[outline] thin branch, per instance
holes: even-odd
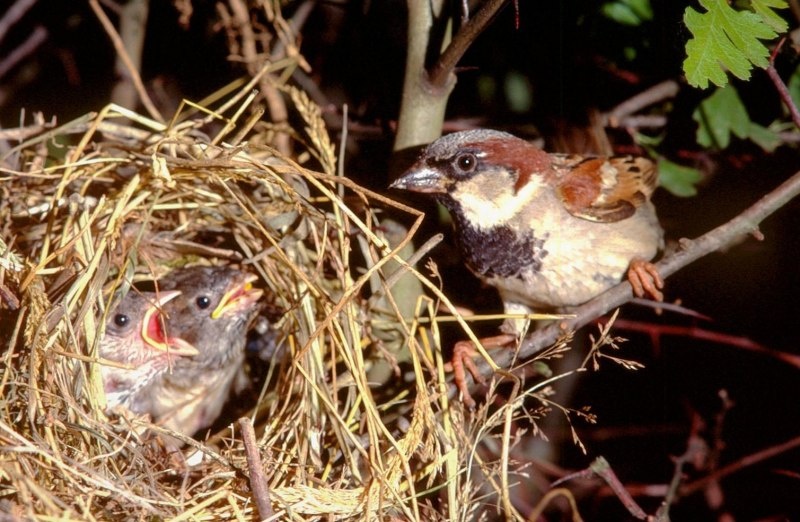
[[[487,0],[475,16],[462,26],[441,56],[429,71],[429,83],[435,89],[440,89],[446,86],[450,75],[462,57],[478,36],[489,24],[500,9],[506,4],[508,0]]]
[[[696,416],[693,421],[690,435],[687,444],[687,448],[683,455],[679,456],[675,460],[674,472],[663,501],[656,514],[655,519],[658,522],[669,522],[669,509],[677,499],[679,488],[684,477],[684,467],[688,464],[703,460],[708,452],[708,447],[698,433],[702,425],[702,421]]]
[[[617,497],[623,504],[632,516],[640,520],[646,520],[647,516],[643,509],[638,505],[616,475],[609,463],[605,458],[601,456],[595,459],[590,466],[590,470],[605,481],[608,486],[613,490]]]
[[[141,71],[142,65],[144,44],[147,30],[147,22],[149,11],[149,0],[131,0],[121,5],[118,19],[119,35],[122,44],[126,50],[130,62],[126,61],[122,56],[118,54],[114,67],[117,78],[111,92],[111,102],[126,107],[135,108],[138,100],[138,95],[135,84],[131,80],[129,70]]]
[[[23,17],[25,13],[29,11],[38,0],[17,0],[11,7],[7,9],[0,20],[0,42],[2,42],[3,38],[8,34],[11,28],[19,19]]]
[[[730,346],[744,350],[769,356],[800,370],[800,356],[784,352],[766,347],[746,337],[718,332],[695,326],[668,325],[643,323],[621,319],[617,319],[614,324],[615,328],[647,334],[656,339],[664,335],[679,336],[707,341]],[[599,323],[604,324],[602,318]]]
[[[665,127],[668,122],[667,116],[661,115],[635,115],[624,117],[617,121],[617,127],[628,129],[635,129],[646,128],[655,129]]]
[[[677,498],[685,498],[706,489],[710,483],[717,482],[741,470],[761,463],[769,459],[796,449],[800,447],[800,437],[795,437],[783,443],[769,447],[746,456],[716,470],[714,472],[678,487]],[[627,490],[635,496],[664,497],[669,494],[669,484],[627,484]],[[598,493],[602,496],[609,496],[616,493],[605,488]],[[586,474],[581,474],[579,478],[587,478]]]
[[[37,26],[24,42],[18,46],[0,62],[0,79],[4,76],[24,58],[29,55],[33,54],[36,49],[48,38],[48,30],[41,26]]]
[[[797,127],[800,128],[800,112],[795,104],[787,87],[779,75],[774,66],[775,59],[786,39],[784,36],[780,41],[771,54],[769,64],[767,68],[767,73],[774,85],[781,99],[791,113],[792,120]]]
[[[645,107],[676,96],[679,90],[679,86],[677,82],[673,80],[667,80],[649,88],[622,102],[605,114],[602,120],[602,124],[617,127],[623,119],[634,114]]]
[[[600,477],[614,493],[620,501],[626,508],[632,516],[640,520],[647,520],[647,515],[634,499],[616,475],[609,463],[604,457],[600,456],[593,461],[588,468],[565,476],[551,484],[551,487],[555,487],[568,481],[575,479],[589,479],[595,476]]]
[[[249,418],[243,417],[238,420],[244,444],[249,471],[250,487],[256,502],[259,515],[259,520],[264,520],[270,518],[274,515],[272,508],[269,491],[269,486],[263,468],[252,424]]]
[[[796,437],[783,443],[769,447],[755,453],[746,456],[732,463],[718,469],[714,473],[680,487],[678,491],[680,497],[685,497],[693,494],[706,488],[709,483],[717,481],[743,469],[754,465],[776,456],[794,449],[800,447],[800,437]]]
[[[89,4],[112,42],[118,57],[125,65],[138,94],[140,100],[150,116],[161,123],[165,121],[160,112],[152,101],[143,83],[138,70],[134,65],[118,32],[98,2],[98,0],[90,0]]]

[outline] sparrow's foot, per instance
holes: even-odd
[[[455,383],[462,396],[462,401],[467,408],[474,410],[476,403],[470,393],[466,378],[466,371],[468,371],[476,382],[482,384],[487,383],[474,361],[474,358],[477,352],[475,345],[472,341],[459,341],[454,345],[451,363]],[[505,347],[516,340],[516,336],[509,334],[502,334],[497,336],[481,339],[481,343],[485,349],[492,349],[501,347]]]
[[[631,263],[628,272],[628,279],[633,289],[633,293],[638,297],[644,297],[646,293],[656,301],[663,301],[664,295],[660,290],[664,288],[664,282],[659,273],[655,265],[649,262],[638,259],[634,259]]]

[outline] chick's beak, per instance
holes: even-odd
[[[390,188],[400,189],[423,193],[443,193],[447,192],[447,184],[440,172],[424,165],[417,164],[390,185]]]
[[[142,337],[148,346],[155,350],[161,351],[180,356],[195,356],[200,353],[193,345],[181,338],[173,337],[168,338],[164,328],[163,319],[159,311],[163,305],[182,293],[179,291],[167,291],[160,293],[156,302],[149,305],[144,315],[142,326]]]
[[[263,294],[263,290],[253,288],[252,283],[258,279],[256,275],[248,274],[243,282],[228,290],[212,313],[211,318],[216,319],[230,312],[234,312],[248,309],[258,301]]]

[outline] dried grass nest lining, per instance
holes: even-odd
[[[221,519],[253,515],[241,442],[227,430],[214,446],[202,446],[209,456],[202,465],[187,469],[140,439],[144,427],[159,431],[144,419],[103,415],[102,392],[94,352],[111,292],[142,277],[157,277],[172,267],[197,262],[245,262],[288,312],[280,324],[291,356],[280,368],[278,379],[259,399],[256,427],[277,514],[298,520],[328,514],[346,518],[401,513],[411,519],[434,519],[420,514],[424,504],[415,497],[422,488],[446,488],[452,506],[456,504],[458,457],[441,449],[458,446],[458,438],[441,412],[447,408],[441,360],[431,346],[409,352],[404,346],[409,330],[396,307],[409,308],[385,296],[381,283],[397,266],[370,206],[378,197],[334,175],[311,172],[267,148],[214,146],[190,133],[153,135],[117,125],[100,135],[90,129],[64,159],[51,166],[44,161],[45,137],[34,139],[4,160],[17,162],[0,176],[3,284],[22,298],[18,311],[0,310],[5,353],[0,424],[3,506],[28,516],[41,515],[102,519],[187,514],[191,517]],[[431,371],[423,371],[419,357],[410,357],[416,380],[387,387],[370,387],[368,369],[385,355],[424,354]],[[302,112],[311,153],[326,170],[332,170],[333,151],[312,111]],[[360,212],[353,212],[342,200],[345,191],[358,196]],[[369,267],[353,268],[351,251],[358,250]],[[58,131],[66,136],[79,129],[66,127]]]

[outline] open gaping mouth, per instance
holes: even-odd
[[[164,318],[161,312],[161,307],[166,303],[181,294],[180,290],[160,292],[156,302],[151,304],[146,311],[144,317],[142,324],[142,337],[148,346],[153,349],[180,356],[195,356],[200,353],[194,346],[183,339],[178,337],[167,337],[164,326]]]
[[[211,319],[217,319],[222,316],[231,313],[236,313],[240,311],[249,309],[252,305],[260,299],[263,294],[263,290],[253,288],[252,283],[259,278],[252,274],[247,274],[242,282],[236,285],[223,296],[218,305],[211,314]]]

